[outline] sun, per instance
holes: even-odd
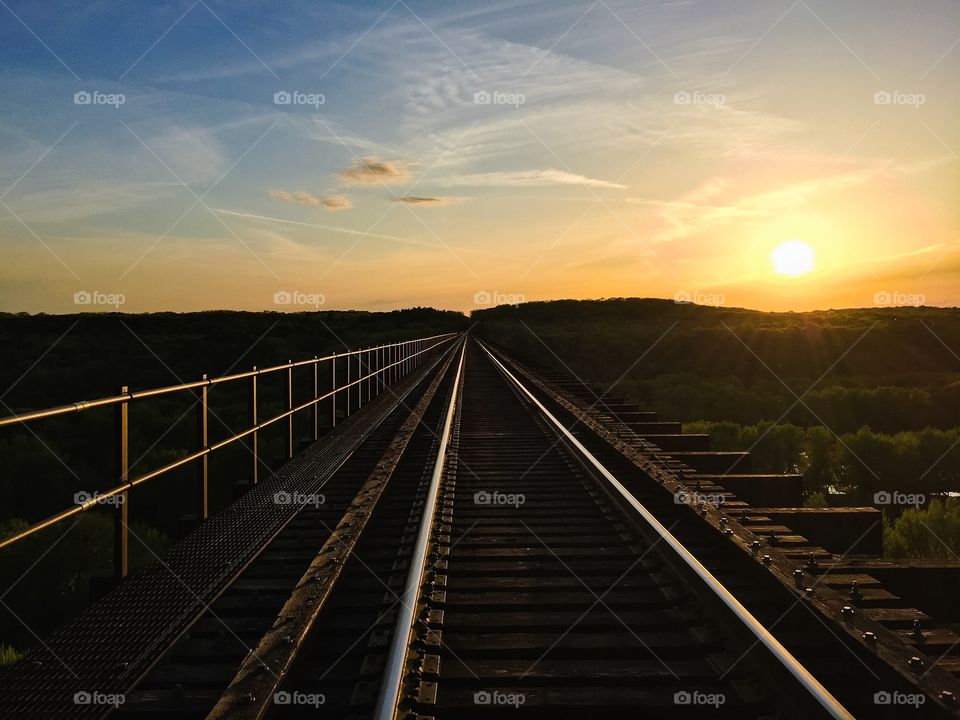
[[[814,249],[808,244],[799,240],[790,240],[782,243],[773,249],[770,255],[770,259],[774,270],[777,274],[795,277],[807,274],[813,270],[815,254]]]

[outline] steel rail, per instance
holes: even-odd
[[[416,608],[424,578],[430,538],[445,461],[462,377],[467,341],[463,345],[439,442],[439,446],[412,556],[410,569],[401,599],[401,603],[373,716],[375,720],[394,720],[402,686],[407,652],[411,642]]]
[[[650,527],[680,558],[712,592],[738,619],[777,660],[826,711],[830,716],[839,720],[854,720],[854,716],[754,617],[718,579],[665,527],[654,516],[540,401],[482,342],[478,344],[504,374],[542,413],[551,423],[617,491],[637,512]]]
[[[0,427],[23,424],[36,420],[84,411],[92,408],[110,406],[115,404],[205,387],[209,387],[255,376],[262,376],[288,369],[338,360],[375,350],[380,350],[403,346],[415,342],[424,342],[441,338],[449,338],[459,333],[447,333],[432,336],[391,343],[314,358],[289,362],[284,364],[207,379],[125,393],[48,408],[4,417],[0,418]],[[398,364],[393,362],[389,367]]]
[[[421,339],[425,341],[440,338],[437,342],[397,361],[388,364],[364,376],[299,405],[167,464],[106,490],[99,491],[83,502],[48,517],[0,540],[0,549],[5,548],[41,531],[102,503],[105,499],[122,494],[137,486],[211,454],[215,451],[257,433],[263,429],[332,397],[349,388],[371,378],[379,376],[389,369],[399,366],[411,359],[429,352],[453,338],[458,332]],[[198,387],[224,381],[224,377],[218,379],[189,383],[179,387]],[[271,371],[274,369],[265,369],[225,377],[234,379]],[[113,398],[106,398],[92,403],[86,403],[87,407],[112,404]],[[118,403],[127,400],[132,396],[146,396],[139,393],[127,393],[116,397]],[[341,358],[367,351],[361,350],[334,356],[325,359]],[[386,345],[380,347],[398,347],[418,339]],[[143,393],[161,394],[156,390]],[[277,368],[288,368],[289,364]]]
[[[425,389],[414,404],[403,406],[409,413],[341,518],[293,588],[272,626],[248,652],[214,706],[205,717],[209,720],[251,720],[266,716],[282,683],[288,681],[301,650],[335,589],[340,587],[343,569],[360,541],[369,531],[366,527],[414,436],[421,428],[427,428],[424,418],[441,385],[450,374],[460,345],[456,344],[443,350],[422,380]],[[272,673],[262,673],[263,666],[271,667]]]

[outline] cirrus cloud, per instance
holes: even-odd
[[[394,199],[395,202],[411,205],[439,207],[453,205],[461,203],[466,198],[453,196],[404,196]]]
[[[348,197],[344,195],[322,196],[316,196],[304,191],[299,191],[291,193],[283,190],[273,190],[268,193],[270,197],[297,204],[321,208],[334,212],[350,208],[352,207],[352,203]]]
[[[572,185],[614,189],[627,189],[626,185],[593,178],[557,169],[539,169],[535,170],[509,171],[492,172],[466,175],[451,179],[451,184],[460,185],[483,186],[531,186]]]

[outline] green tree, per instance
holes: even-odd
[[[828,486],[836,483],[836,440],[834,436],[826,427],[816,426],[807,429],[805,436],[800,468],[804,475],[805,487],[821,491]]]
[[[951,498],[944,501],[937,499],[932,500],[926,509],[912,508],[905,511],[894,521],[885,521],[884,530],[884,552],[887,557],[896,559],[907,558],[916,558],[946,560],[960,560],[960,500]]]

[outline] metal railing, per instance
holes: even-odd
[[[286,419],[285,446],[287,459],[294,456],[294,415],[311,408],[312,440],[320,437],[320,404],[328,401],[329,425],[335,428],[340,397],[346,417],[420,365],[428,354],[457,337],[458,332],[438,335],[337,353],[213,378],[204,375],[197,381],[131,392],[123,385],[117,395],[8,416],[0,419],[0,427],[19,426],[49,418],[112,406],[115,414],[114,441],[115,485],[0,540],[0,550],[114,497],[114,575],[125,578],[129,568],[128,499],[131,489],[186,465],[196,462],[197,498],[197,517],[205,520],[209,514],[209,456],[214,452],[244,439],[251,453],[250,482],[255,485],[259,478],[259,433],[266,428]],[[129,474],[129,407],[132,402],[191,390],[196,396],[196,450],[179,459],[130,479]],[[208,422],[209,416],[208,391],[210,387],[248,380],[247,405],[249,427],[213,443],[209,443]],[[284,389],[285,411],[261,421],[258,414],[258,377],[285,372]],[[293,369],[312,366],[312,399],[294,406]],[[321,367],[325,363],[330,390],[321,394]]]

